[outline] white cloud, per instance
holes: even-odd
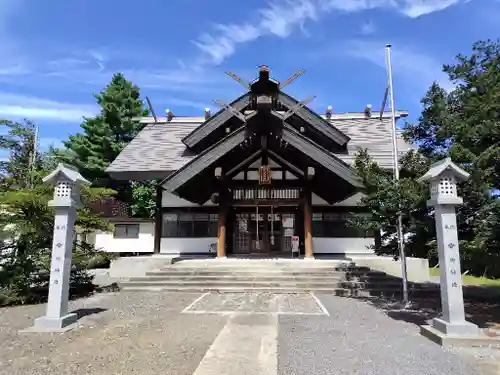
[[[378,8],[383,8],[396,11],[410,18],[414,18],[442,10],[456,4],[471,1],[469,0],[272,0],[267,6],[257,10],[256,22],[247,21],[240,24],[235,23],[227,25],[217,24],[212,33],[205,33],[193,42],[208,59],[212,64],[219,64],[234,53],[238,44],[250,42],[260,37],[269,36],[275,36],[286,39],[296,28],[303,30],[306,21],[316,21],[321,17],[332,11],[357,12]]]
[[[462,2],[466,2],[470,0],[405,0],[402,5],[401,12],[409,17],[413,18],[443,10],[449,7],[457,4]]]
[[[89,117],[97,114],[97,107],[83,104],[76,104],[60,102],[21,95],[15,95],[7,93],[0,93],[0,117],[12,117],[36,119],[46,119],[73,122],[81,121],[83,116]]]
[[[209,108],[214,106],[206,102],[186,99],[178,98],[166,98],[164,101],[168,107],[169,105],[172,110],[174,110],[174,106],[173,108],[172,105],[177,106],[175,105],[179,106],[188,107],[200,110],[200,111],[199,115],[202,116],[205,108]]]
[[[172,65],[165,68],[160,55],[134,50],[126,53],[102,48],[97,48],[69,53],[65,50],[55,51],[53,44],[44,52],[44,56],[33,56],[29,48],[25,48],[15,36],[14,29],[6,30],[7,21],[13,21],[12,16],[19,13],[24,0],[0,0],[0,50],[2,54],[0,61],[0,81],[14,85],[21,84],[31,87],[44,87],[89,90],[82,84],[89,85],[93,88],[102,87],[109,82],[113,73],[119,71],[123,72],[127,78],[139,86],[144,94],[149,90],[187,93],[202,102],[205,97],[222,96],[231,91],[233,83],[215,67],[236,52],[238,45],[250,42],[265,36],[285,38],[298,29],[304,32],[305,23],[319,21],[322,17],[326,18],[329,12],[338,11],[351,13],[377,8],[391,9],[409,17],[415,17],[441,10],[454,4],[469,0],[270,0],[266,6],[258,9],[246,20],[240,23],[216,24],[210,32],[204,33],[193,42],[202,55],[195,59],[180,60],[176,58],[171,60]],[[47,118],[75,119],[80,118],[81,106],[57,107],[47,103],[41,106],[16,103],[0,103],[4,115],[25,115]],[[365,33],[373,32],[373,23],[362,26]],[[140,65],[141,69],[131,68]]]
[[[89,50],[45,60],[28,59],[18,55],[17,59],[23,62],[16,65],[3,66],[0,59],[0,81],[15,85],[21,82],[31,87],[59,87],[67,89],[68,84],[82,84],[100,88],[109,83],[113,74],[117,72],[123,73],[127,79],[138,85],[143,91],[149,89],[176,92],[198,93],[222,91],[232,82],[219,71],[214,72],[211,67],[198,64],[187,64],[182,66],[176,61],[172,68],[158,69],[147,66],[143,68],[144,60],[133,63],[142,67],[138,69],[131,68],[132,64],[123,61],[119,53],[113,53],[107,54],[101,51]],[[108,61],[113,62],[114,67],[108,67]]]
[[[373,21],[368,21],[361,25],[361,34],[366,35],[371,35],[375,33],[376,31],[376,27]]]
[[[450,90],[454,87],[448,80],[447,76],[442,70],[442,64],[437,60],[425,53],[408,47],[394,46],[391,50],[391,63],[394,73],[395,78],[400,77],[407,83],[418,89],[427,89],[432,82],[436,81],[445,89]],[[366,60],[386,70],[386,54],[383,42],[374,42],[352,41],[345,45],[342,52],[350,56],[361,59]]]

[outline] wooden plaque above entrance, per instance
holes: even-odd
[[[260,168],[259,179],[259,183],[262,185],[271,183],[271,170],[269,165],[262,165]]]

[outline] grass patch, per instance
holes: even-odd
[[[479,285],[492,286],[496,286],[500,287],[500,279],[491,279],[484,277],[480,277],[468,275],[464,275],[463,277],[462,275],[462,281],[464,285]],[[440,276],[440,269],[438,268],[430,268],[430,275],[433,276]]]

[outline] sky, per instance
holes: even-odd
[[[134,1],[0,0],[0,119],[17,120],[28,118],[40,125],[40,147],[57,146],[70,135],[79,132],[83,116],[92,116],[99,112],[93,94],[102,90],[115,72],[121,72],[141,89],[141,96],[151,98],[156,115],[163,115],[168,107],[176,115],[202,116],[204,108],[218,109],[213,100],[230,102],[246,90],[224,73],[229,70],[249,81],[257,77],[257,67],[263,64],[270,66],[272,78],[283,81],[301,68],[307,71],[284,90],[300,100],[314,94],[310,107],[322,114],[330,104],[335,112],[360,112],[370,103],[379,112],[387,80],[385,45],[391,43],[396,109],[410,111],[409,121],[417,119],[421,110],[420,100],[432,82],[437,81],[448,89],[453,87],[442,70],[442,64],[453,63],[457,53],[469,54],[473,41],[498,38],[500,30],[500,0],[266,0],[229,1],[225,0],[150,0]]]

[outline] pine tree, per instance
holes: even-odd
[[[126,79],[122,74],[118,73],[113,76],[110,83],[98,94],[94,95],[98,104],[101,108],[100,114],[91,118],[85,118],[81,125],[83,132],[70,136],[68,141],[63,142],[67,149],[58,153],[59,157],[77,168],[83,176],[93,183],[93,186],[110,188],[117,191],[117,198],[127,202],[131,202],[132,195],[130,183],[111,179],[105,170],[132,139],[136,136],[143,126],[136,118],[147,114],[143,107],[143,103],[140,98],[140,92],[139,88]]]
[[[406,254],[421,257],[434,257],[434,249],[428,238],[433,236],[433,223],[429,216],[429,210],[426,205],[427,186],[417,183],[416,179],[425,173],[429,163],[421,154],[414,152],[407,153],[401,162],[400,180],[395,182],[391,172],[383,169],[372,159],[366,150],[362,150],[356,155],[355,167],[363,182],[364,188],[363,192],[365,196],[361,200],[361,204],[365,207],[367,214],[355,218],[353,224],[380,233],[380,241],[377,241],[374,249],[377,254],[399,256],[397,237],[397,218],[400,213],[403,219],[403,233],[406,239]]]
[[[464,199],[464,204],[458,208],[459,235],[465,267],[475,273],[480,274],[486,271],[500,277],[500,227],[493,224],[499,220],[495,218],[500,212],[500,201],[495,194],[500,188],[500,43],[488,40],[474,43],[471,56],[457,55],[455,64],[445,65],[444,70],[457,87],[448,94],[436,84],[432,86],[423,100],[424,110],[418,122],[407,126],[406,135],[410,141],[424,147],[420,149],[426,156],[434,160],[448,155],[471,174],[470,180],[460,186],[460,194]]]
[[[6,129],[5,134],[0,136],[0,149],[7,151],[9,155],[9,160],[0,161],[0,171],[1,185],[4,189],[13,186],[21,188],[25,187],[32,183],[35,176],[26,173],[39,169],[41,161],[41,157],[40,153],[33,154],[35,147],[35,130],[36,126],[31,120],[26,120],[22,123],[5,120],[0,120],[0,126]]]

